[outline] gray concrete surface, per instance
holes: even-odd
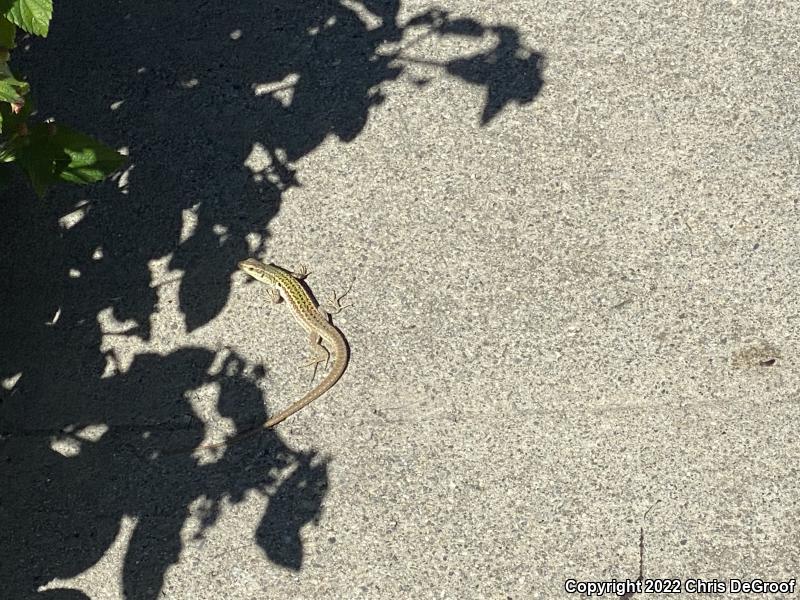
[[[28,73],[42,110],[129,153],[125,174],[91,188],[59,188],[40,202],[19,182],[4,191],[2,348],[0,573],[7,598],[238,598],[567,598],[564,582],[646,578],[791,580],[800,576],[798,350],[800,13],[789,4],[625,2],[589,6],[530,0],[496,3],[448,1],[437,14],[431,2],[239,3],[233,8],[181,1],[155,7],[125,0],[105,6],[58,3],[50,37],[18,50],[14,64]],[[263,288],[234,271],[236,261],[251,254],[283,265],[310,264],[309,285],[321,296],[352,284],[353,307],[336,320],[352,346],[351,366],[334,390],[275,431],[214,456],[162,456],[163,449],[220,440],[290,402],[307,388],[305,337],[282,306],[271,307]],[[636,593],[633,598],[697,597],[685,591],[678,595]]]

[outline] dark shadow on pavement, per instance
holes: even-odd
[[[303,184],[293,165],[332,135],[346,142],[356,138],[384,96],[383,84],[398,79],[412,59],[405,56],[407,28],[431,36],[493,37],[495,48],[440,64],[442,71],[487,88],[486,106],[475,108],[486,124],[510,102],[529,103],[540,90],[539,54],[523,47],[516,29],[453,18],[441,10],[419,14],[404,25],[397,22],[400,2],[365,0],[359,6],[381,24],[368,27],[357,11],[337,2],[243,1],[230,6],[208,1],[145,3],[122,0],[111,4],[69,3],[58,4],[47,40],[21,40],[12,66],[29,78],[43,117],[52,116],[129,153],[129,163],[112,179],[89,188],[61,187],[38,201],[19,177],[2,192],[0,360],[0,450],[0,576],[3,597],[66,599],[87,597],[72,589],[38,590],[56,578],[72,578],[99,562],[119,534],[125,516],[136,521],[125,551],[122,583],[127,599],[159,598],[167,568],[179,560],[186,520],[199,516],[198,540],[217,521],[222,501],[239,502],[252,490],[265,496],[264,516],[252,539],[272,562],[295,571],[303,566],[302,527],[317,520],[328,487],[327,458],[291,450],[274,431],[219,452],[214,462],[201,462],[191,454],[164,456],[162,451],[182,446],[197,447],[209,431],[188,400],[204,385],[218,387],[218,412],[233,419],[240,431],[265,418],[275,399],[263,399],[257,383],[264,374],[253,361],[228,350],[188,346],[162,353],[142,352],[124,367],[106,343],[110,337],[137,345],[152,342],[152,322],[161,309],[150,263],[164,259],[180,279],[178,300],[187,333],[212,321],[227,304],[237,261],[267,251],[267,226],[278,210],[284,190]],[[97,322],[102,313],[125,325],[110,333]],[[257,151],[270,159],[267,168],[256,168],[247,158]],[[205,500],[199,515],[189,510],[201,497]],[[273,474],[290,472],[283,481]]]

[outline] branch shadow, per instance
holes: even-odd
[[[213,463],[202,463],[191,454],[164,456],[166,448],[198,446],[213,426],[195,413],[191,398],[208,385],[217,389],[217,410],[243,430],[267,417],[258,382],[265,374],[248,357],[191,344],[161,352],[142,351],[123,368],[110,340],[148,347],[167,335],[153,326],[163,309],[150,267],[160,261],[181,274],[177,297],[187,335],[213,320],[227,304],[236,262],[267,249],[266,226],[278,211],[284,190],[303,184],[293,165],[332,135],[345,142],[355,140],[384,96],[383,85],[399,78],[412,60],[404,57],[402,45],[407,28],[425,26],[435,36],[496,37],[495,49],[441,64],[442,70],[488,90],[481,123],[491,121],[509,102],[529,103],[540,91],[539,54],[522,47],[516,29],[451,18],[445,11],[432,10],[398,24],[400,1],[362,0],[360,10],[336,3],[245,0],[230,9],[209,1],[150,4],[122,0],[101,10],[82,2],[57,10],[47,40],[21,40],[14,67],[32,80],[42,116],[53,116],[128,152],[131,161],[119,175],[90,188],[61,188],[39,202],[17,175],[3,192],[0,340],[0,458],[6,483],[0,488],[0,580],[8,597],[64,600],[89,596],[52,582],[77,576],[99,562],[120,537],[126,517],[134,523],[124,550],[122,586],[126,598],[158,598],[168,569],[186,547],[180,535],[188,523],[196,525],[195,541],[218,521],[222,501],[240,502],[253,490],[265,496],[264,514],[252,538],[270,562],[297,571],[303,564],[302,527],[317,520],[328,488],[327,457],[292,450],[273,432],[220,452]],[[100,316],[124,324],[119,331],[108,332]],[[381,24],[367,27],[362,11]]]

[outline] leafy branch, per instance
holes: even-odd
[[[41,198],[49,187],[61,180],[77,184],[87,184],[101,180],[121,166],[124,160],[122,155],[88,136],[52,120],[32,122],[36,112],[29,95],[30,87],[27,82],[16,77],[7,63],[16,45],[17,28],[30,34],[47,37],[53,9],[52,0],[0,0],[0,163],[16,162],[24,170],[37,194]]]

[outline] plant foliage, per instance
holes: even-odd
[[[0,0],[0,163],[16,162],[24,170],[37,194],[42,197],[49,187],[61,180],[77,184],[86,184],[99,181],[117,169],[124,162],[124,156],[86,135],[51,120],[34,123],[35,111],[29,95],[30,85],[13,74],[8,63],[12,51],[16,46],[16,36],[18,28],[30,34],[47,37],[53,10],[52,0]]]

